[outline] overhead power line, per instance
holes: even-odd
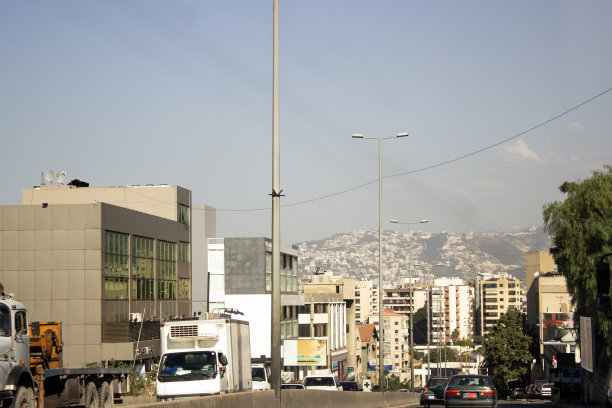
[[[607,89],[572,107],[538,124],[507,138],[482,148],[446,161],[421,168],[391,175],[383,176],[383,178],[389,178],[413,174],[444,166],[470,157],[486,151],[503,144],[507,142],[525,135],[558,119],[612,91],[612,87]],[[283,207],[290,207],[302,205],[330,198],[354,191],[379,181],[375,179],[365,183],[333,193],[318,197],[293,203],[285,204],[280,205]],[[250,212],[270,210],[271,206],[264,208],[238,209],[218,209],[215,211],[224,212]]]

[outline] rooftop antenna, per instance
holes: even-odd
[[[45,174],[45,181],[50,184],[53,182],[54,178],[54,172],[51,170],[47,170]]]

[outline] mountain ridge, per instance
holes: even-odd
[[[551,244],[550,238],[541,227],[532,226],[499,231],[456,233],[446,231],[439,233],[430,233],[415,231],[411,233],[413,268],[414,276],[424,280],[426,275],[433,277],[458,277],[465,280],[473,279],[477,272],[504,273],[525,281],[525,253],[529,251],[548,251]],[[317,269],[330,271],[335,274],[357,279],[378,280],[378,230],[360,230],[343,233],[337,233],[323,239],[299,243],[299,276],[312,275]],[[383,278],[385,287],[396,286],[405,282],[409,275],[409,247],[408,234],[390,230],[383,230]]]

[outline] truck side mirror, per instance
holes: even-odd
[[[223,354],[219,354],[219,361],[222,366],[226,366],[228,363],[227,357]]]

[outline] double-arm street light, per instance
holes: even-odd
[[[384,392],[384,370],[383,365],[384,337],[383,332],[384,328],[383,315],[383,285],[382,262],[382,172],[381,153],[382,141],[384,140],[402,137],[407,137],[409,133],[399,133],[394,136],[378,138],[376,137],[366,137],[361,134],[353,134],[351,138],[377,140],[378,142],[378,156],[379,170],[378,174],[379,184],[379,280],[378,284],[379,288],[378,302],[379,314],[379,322],[380,336],[379,340],[381,347],[379,347],[379,379],[378,383],[380,392]]]
[[[390,220],[391,223],[402,224],[408,226],[409,256],[409,282],[410,304],[409,310],[410,328],[410,347],[409,345],[410,353],[411,381],[411,391],[414,391],[414,370],[413,347],[414,347],[413,338],[414,333],[413,330],[413,316],[414,300],[413,293],[412,270],[413,266],[412,259],[412,248],[411,233],[410,226],[412,225],[426,223],[430,220],[422,219],[423,220],[412,222],[404,222],[396,220]]]

